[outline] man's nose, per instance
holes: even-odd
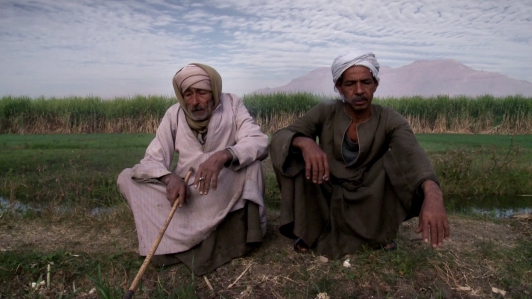
[[[362,87],[362,83],[361,82],[357,82],[359,83],[356,83],[355,88],[355,94],[359,95],[364,93],[364,91]]]
[[[200,103],[199,100],[199,95],[197,93],[193,93],[191,98],[192,106],[196,106]]]

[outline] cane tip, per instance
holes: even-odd
[[[132,290],[128,290],[128,291],[124,297],[124,299],[131,299],[133,297],[133,293],[134,293]]]

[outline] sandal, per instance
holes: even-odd
[[[393,241],[381,247],[385,252],[393,251],[397,249],[397,244]]]
[[[304,253],[308,252],[309,248],[307,244],[301,239],[299,238],[295,241],[294,246],[294,250],[299,253]]]

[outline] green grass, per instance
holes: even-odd
[[[70,205],[79,208],[88,208],[100,206],[110,206],[122,201],[121,197],[116,186],[116,179],[121,170],[127,167],[131,167],[142,159],[146,148],[153,136],[149,134],[131,134],[125,135],[119,134],[85,135],[0,135],[0,196],[7,198],[14,196],[18,200],[38,208],[43,204],[53,203]]]
[[[36,209],[41,209],[48,205],[64,205],[81,209],[91,209],[95,207],[109,207],[124,202],[116,185],[116,178],[123,169],[135,165],[143,158],[146,147],[155,135],[141,134],[15,135],[0,135],[0,196],[11,201],[20,201]],[[530,177],[532,154],[532,135],[518,135],[514,136],[498,135],[421,134],[416,136],[431,158],[441,182],[442,188],[446,196],[460,196],[464,198],[477,196],[532,194],[532,183]],[[276,209],[279,203],[279,191],[268,159],[265,166],[267,188],[265,199],[269,207]]]
[[[528,150],[532,150],[532,137],[529,135],[510,135],[506,134],[502,135],[486,134],[479,135],[463,134],[417,134],[416,137],[418,141],[426,151],[433,153],[443,152],[459,148],[466,148],[494,147],[502,150],[507,149],[514,144],[518,144],[523,149]]]
[[[276,294],[286,298],[316,298],[317,294],[325,292],[332,298],[398,297],[425,296],[436,299],[443,292],[454,297],[469,293],[456,293],[457,286],[472,287],[482,297],[491,294],[491,286],[508,291],[511,298],[523,298],[530,291],[532,258],[532,242],[524,238],[511,245],[488,239],[479,240],[448,249],[433,251],[420,244],[411,242],[404,234],[398,240],[399,249],[390,253],[368,250],[342,259],[321,263],[312,255],[296,255],[280,240],[270,240],[280,247],[271,252],[266,246],[258,252],[223,267],[219,271],[206,275],[217,291],[217,298],[234,298],[249,288],[253,289],[254,298],[268,298]],[[85,297],[94,287],[98,298],[122,298],[143,261],[133,252],[119,252],[92,254],[76,252],[58,251],[50,252],[20,251],[0,252],[0,281],[3,286],[0,290],[0,298],[70,298]],[[203,298],[212,296],[203,279],[194,277],[183,265],[166,269],[149,268],[135,294],[135,298]],[[226,289],[251,261],[255,263],[254,272],[243,277],[234,289]],[[31,282],[47,281],[46,273],[49,264],[51,271],[51,288],[30,289]],[[342,265],[346,258],[350,259],[351,267],[347,268]],[[273,252],[282,252],[281,258],[274,256]],[[503,221],[502,226],[509,225],[507,221]]]
[[[8,135],[0,135],[0,196],[40,207],[47,205],[76,207],[70,214],[64,214],[54,211],[28,212],[20,214],[0,210],[0,247],[13,246],[11,250],[0,251],[0,298],[73,298],[86,296],[95,287],[98,298],[120,298],[132,281],[142,262],[134,250],[136,243],[133,219],[116,186],[116,179],[120,171],[139,162],[154,134]],[[342,267],[343,259],[323,264],[311,255],[297,255],[292,251],[290,241],[277,234],[279,193],[269,159],[265,160],[266,200],[269,211],[269,232],[262,247],[248,257],[236,260],[207,276],[216,289],[217,298],[236,298],[250,287],[253,291],[249,298],[316,298],[318,293],[327,292],[331,298],[376,297],[415,297],[440,298],[465,296],[469,293],[456,293],[457,286],[471,286],[483,296],[491,294],[491,285],[506,290],[512,298],[521,298],[530,292],[529,286],[532,282],[530,226],[508,219],[495,220],[488,216],[452,215],[452,237],[457,239],[449,250],[433,251],[414,241],[409,233],[401,233],[397,241],[400,249],[391,253],[368,250],[351,257],[352,268]],[[469,194],[484,201],[490,201],[488,194],[531,192],[530,171],[532,135],[511,136],[434,134],[417,136],[435,163],[446,197],[450,194]],[[135,298],[202,298],[212,296],[203,279],[192,276],[184,265],[167,269],[149,268]],[[19,243],[10,240],[21,233],[42,228],[51,231],[57,227],[63,227],[53,241],[35,238]],[[46,279],[47,267],[51,263],[52,288],[34,290],[28,285]],[[84,210],[93,207],[116,207],[116,212],[94,218]],[[243,276],[235,288],[227,289],[252,261],[254,269]],[[480,231],[471,232],[472,228],[484,232],[482,238],[474,239]],[[411,223],[407,231],[414,231],[416,223]],[[46,250],[41,247],[42,241],[48,243]],[[117,241],[113,236],[122,236]],[[495,226],[499,229],[490,231]]]
[[[307,111],[318,103],[324,99],[322,97],[308,93],[287,94],[285,93],[277,93],[266,95],[259,94],[247,95],[242,98],[248,110],[252,116],[260,118],[263,117],[270,118],[276,114],[289,113],[298,115]]]

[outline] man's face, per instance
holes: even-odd
[[[211,91],[200,89],[193,88],[189,88],[183,93],[183,97],[186,104],[187,108],[190,113],[193,120],[198,121],[202,121],[207,119],[210,117],[213,110],[214,102],[213,95]]]
[[[352,66],[345,71],[342,76],[343,79],[341,84],[337,84],[336,87],[340,94],[343,95],[348,110],[352,110],[352,112],[358,113],[366,111],[370,108],[373,97],[378,85],[375,81],[369,69],[363,66]]]

